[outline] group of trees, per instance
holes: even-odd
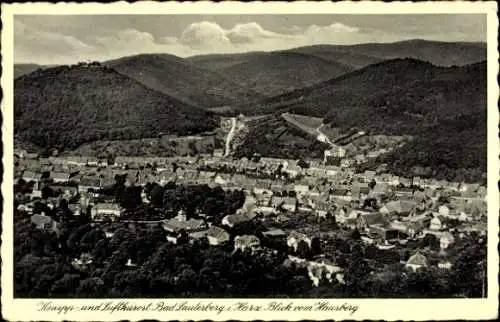
[[[257,297],[294,295],[297,289],[288,283],[297,276],[305,276],[305,272],[295,268],[283,266],[284,253],[271,256],[239,251],[233,254],[233,246],[211,247],[205,237],[190,244],[185,240],[174,244],[167,242],[165,232],[161,226],[145,227],[138,225],[131,227],[123,225],[115,231],[112,238],[107,238],[100,227],[87,224],[72,227],[63,227],[67,232],[60,235],[39,230],[31,226],[28,220],[19,212],[16,216],[15,236],[15,297],[200,297]],[[72,266],[72,260],[79,257],[83,253],[89,253],[93,262],[83,269]],[[306,279],[302,279],[303,287],[311,287]],[[130,260],[132,265],[125,265]]]
[[[405,270],[401,261],[406,261],[412,253],[393,250],[380,250],[373,246],[364,245],[358,236],[328,239],[323,242],[314,237],[310,247],[301,242],[296,251],[285,247],[274,247],[279,251],[275,254],[242,252],[233,253],[233,244],[217,247],[210,246],[205,238],[189,243],[187,239],[180,239],[177,245],[167,242],[165,232],[160,225],[127,225],[118,223],[112,238],[106,237],[101,227],[82,222],[68,222],[61,225],[59,234],[34,228],[25,214],[15,211],[14,280],[16,297],[230,297],[274,297],[278,296],[297,297],[450,297],[454,296],[479,297],[485,294],[486,240],[475,235],[458,244],[451,260],[453,266],[451,270],[438,269],[434,264],[415,272]],[[334,260],[338,266],[343,267],[345,284],[331,284],[323,281],[318,288],[313,287],[307,276],[306,268],[297,265],[283,265],[288,254],[293,254],[303,258],[314,259],[316,255],[323,254]],[[88,252],[93,262],[84,269],[78,269],[72,265],[72,260]],[[246,224],[230,235],[250,233],[260,228]],[[436,240],[424,239],[418,249],[429,247],[437,251]],[[131,265],[125,265],[130,259]]]

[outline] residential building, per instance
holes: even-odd
[[[253,235],[243,235],[241,236],[236,236],[234,240],[234,247],[235,251],[238,250],[244,251],[247,249],[254,251],[260,247],[260,239],[257,237]]]
[[[450,233],[448,232],[446,232],[442,234],[440,238],[440,248],[443,249],[447,249],[455,240],[454,236]]]
[[[118,204],[114,203],[99,203],[92,207],[91,212],[91,217],[93,221],[102,221],[108,219],[112,220],[112,221],[119,217],[121,214],[122,209],[121,208]]]
[[[420,268],[426,267],[428,266],[427,259],[425,256],[418,252],[416,253],[410,257],[406,263],[405,267],[414,270],[416,270]]]
[[[305,234],[294,231],[293,231],[288,235],[287,240],[287,246],[291,247],[296,251],[299,244],[302,241],[306,242],[309,247],[311,246],[311,239],[306,235]]]

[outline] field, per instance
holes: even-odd
[[[296,114],[284,113],[281,116],[285,121],[310,135],[317,136],[318,132],[315,130],[319,127],[323,124],[323,118],[320,118],[300,115]]]

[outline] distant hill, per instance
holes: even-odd
[[[443,42],[420,40],[411,40],[391,43],[380,43],[353,45],[317,45],[270,52],[255,52],[231,54],[215,54],[189,57],[186,60],[198,66],[218,72],[235,81],[239,84],[269,96],[273,96],[331,79],[361,68],[387,60],[402,58],[410,58],[431,63],[438,66],[461,66],[486,60],[486,44],[482,43],[452,42]]]
[[[462,168],[479,168],[485,170],[486,162],[486,62],[459,67],[439,67],[426,62],[410,59],[397,59],[375,64],[319,84],[269,99],[266,103],[271,111],[279,110],[325,118],[325,122],[332,126],[346,129],[354,127],[377,134],[398,135],[408,134],[417,138],[404,152],[400,151],[394,157],[401,160],[397,167],[411,167],[417,164],[428,166],[443,166],[455,169]],[[266,112],[266,106],[260,106],[258,113]]]
[[[23,75],[28,74],[35,71],[35,70],[43,68],[47,68],[47,66],[45,66],[34,64],[14,64],[14,78],[17,78]]]
[[[176,133],[185,134],[210,130],[217,125],[211,113],[184,103],[167,95],[150,89],[144,85],[109,68],[95,63],[50,68],[19,77],[14,82],[14,93],[15,133],[19,140],[29,142],[42,147],[74,148],[84,143],[100,140],[136,139],[156,136],[162,133]]]
[[[273,53],[286,52],[299,53],[316,56],[330,62],[338,63],[353,69],[357,69],[386,60],[401,58],[411,58],[428,62],[440,66],[465,65],[487,60],[486,43],[472,42],[444,42],[415,39],[390,43],[372,43],[353,45],[315,45],[295,48],[283,51],[267,52],[254,52],[231,54],[214,54],[193,56],[185,59],[199,66],[213,70],[218,70],[260,58]]]
[[[181,58],[172,55],[164,54],[144,54],[134,56],[121,58],[103,63],[114,69],[120,73],[132,78],[151,88],[184,101],[190,104],[206,108],[216,107],[254,101],[264,98],[263,96],[253,91],[239,85],[233,82],[216,72],[201,68]]]
[[[264,56],[268,54],[267,52],[249,52],[247,53],[218,54],[199,55],[188,57],[187,56],[186,60],[200,67],[216,71],[224,68],[232,66],[251,60]]]
[[[242,86],[247,87],[268,96],[275,95],[323,81],[346,73],[353,69],[340,63],[330,61],[311,55],[300,53],[285,51],[262,54],[257,54],[252,56],[243,62],[218,69],[220,73],[230,77]]]
[[[354,68],[361,68],[384,60],[388,60],[400,58],[411,58],[419,60],[426,61],[439,66],[466,65],[486,60],[487,55],[485,43],[462,42],[444,42],[421,40],[416,39],[391,43],[379,43],[352,45],[347,46],[331,45],[322,45],[303,47],[290,50],[313,55],[329,60],[341,63]]]
[[[292,52],[296,52],[316,56],[328,61],[333,62],[339,63],[349,67],[353,70],[357,69],[373,64],[383,61],[385,59],[378,57],[372,56],[357,52],[354,50],[349,50],[349,46],[321,45],[314,46],[302,47],[289,50]]]

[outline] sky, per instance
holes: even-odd
[[[442,41],[466,41],[481,42],[486,41],[486,15],[473,14],[357,15],[312,14],[280,15],[221,15],[16,15],[14,22],[14,62],[19,63],[58,64],[70,64],[82,61],[102,61],[142,53],[167,53],[183,57],[205,54],[279,50],[318,44],[334,44],[343,45],[364,43],[391,42],[412,39],[422,39]]]

